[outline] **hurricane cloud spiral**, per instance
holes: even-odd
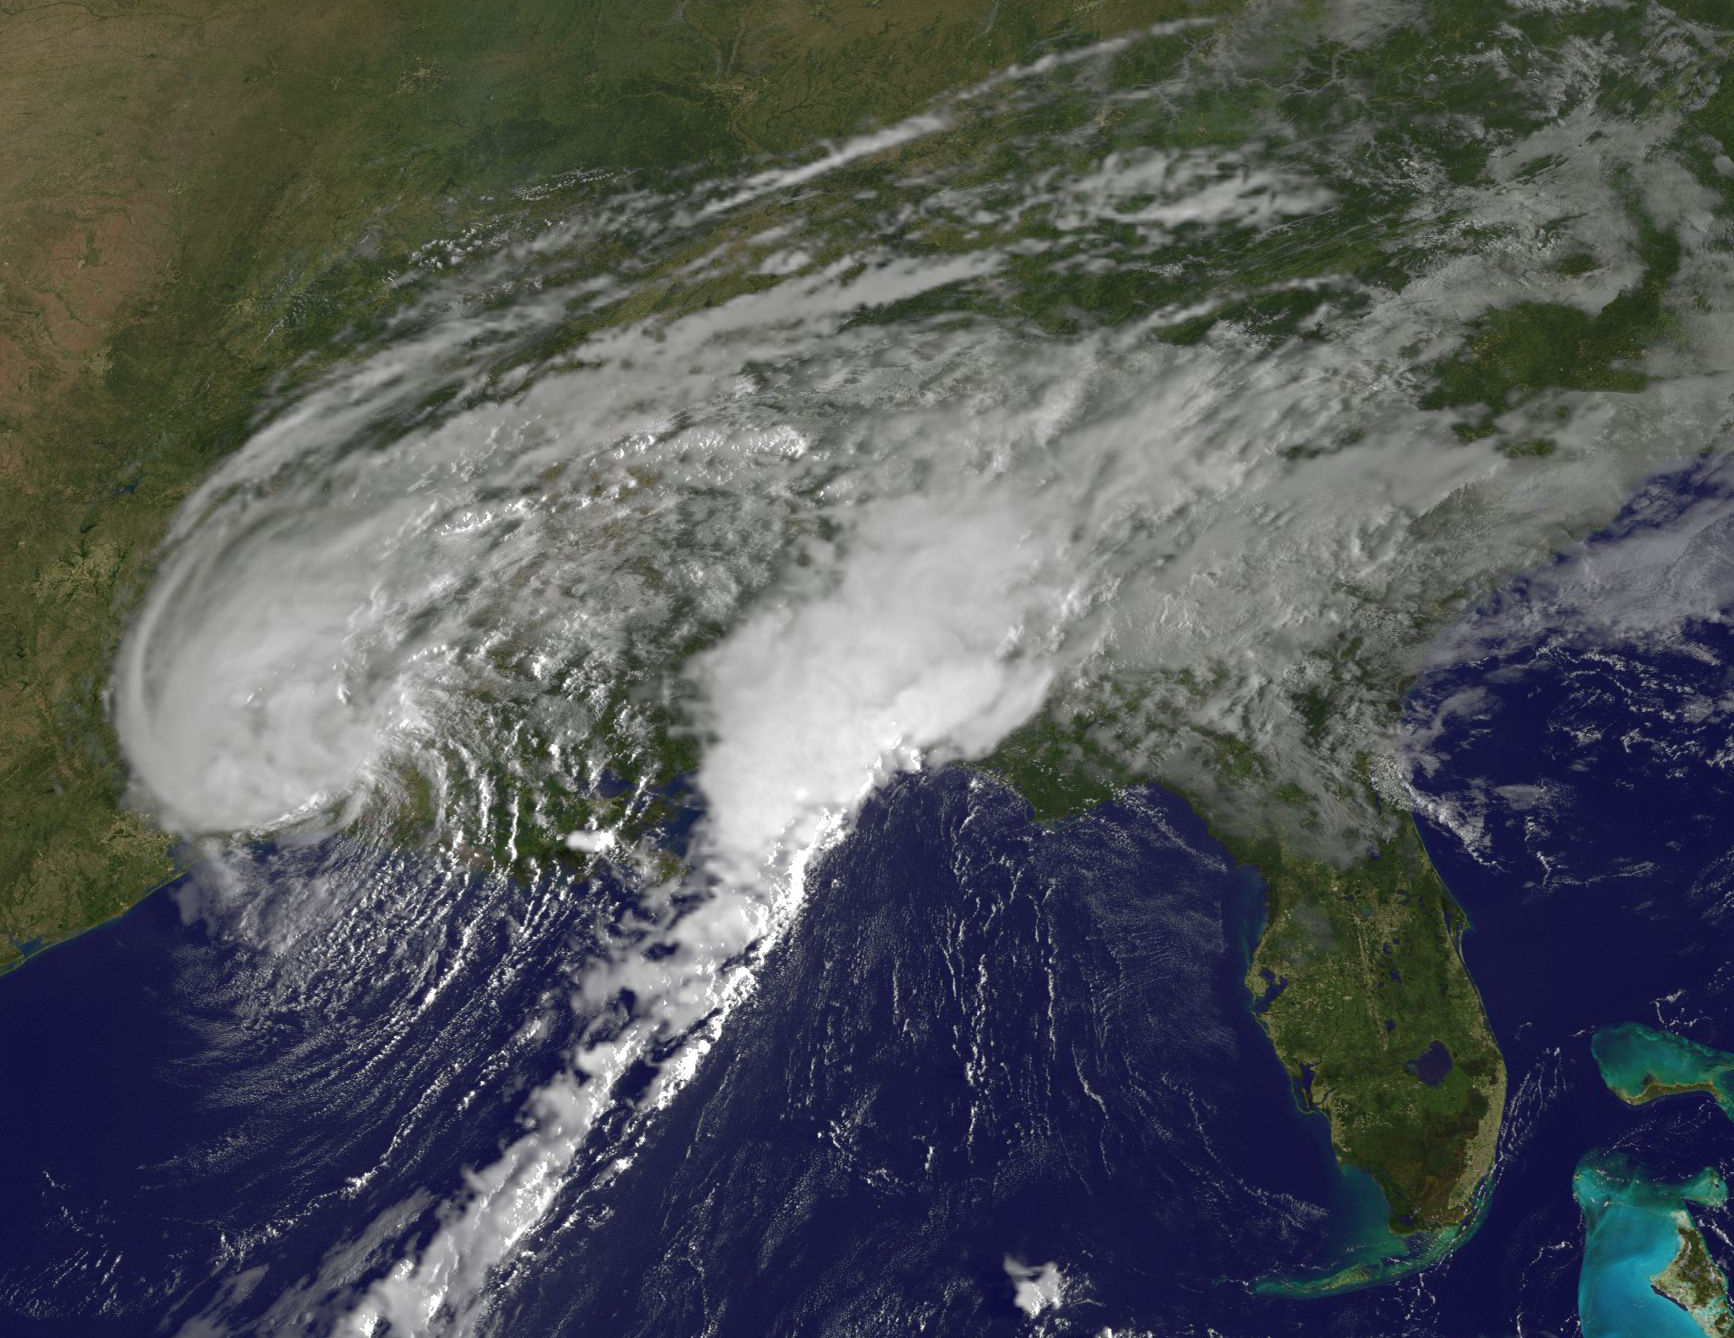
[[[401,311],[367,351],[282,390],[248,440],[183,507],[115,671],[114,716],[144,807],[215,852],[229,835],[342,828],[389,841],[409,823],[456,864],[595,850],[644,891],[646,911],[574,965],[571,1009],[586,1022],[567,1069],[526,1104],[523,1136],[451,1194],[433,1237],[413,1246],[383,1223],[371,1248],[334,1256],[320,1287],[346,1286],[343,1332],[439,1333],[476,1324],[488,1280],[540,1229],[631,1066],[656,1051],[659,1078],[628,1102],[642,1116],[675,1095],[801,903],[805,862],[894,771],[988,757],[1017,731],[1060,720],[1123,778],[1155,778],[1214,793],[1224,739],[1258,755],[1260,778],[1221,800],[1229,825],[1285,824],[1328,856],[1364,843],[1403,790],[1392,693],[1450,609],[1596,523],[1647,472],[1719,440],[1728,412],[1716,326],[1679,303],[1679,338],[1631,389],[1549,391],[1495,414],[1473,435],[1426,392],[1490,308],[1535,297],[1603,304],[1642,278],[1644,229],[1665,227],[1685,239],[1671,288],[1726,312],[1728,282],[1706,188],[1667,152],[1673,113],[1603,123],[1593,100],[1598,54],[1581,51],[1525,82],[1548,124],[1492,151],[1492,187],[1455,187],[1425,151],[1381,156],[1354,142],[1300,142],[1272,123],[1230,145],[1179,145],[1164,131],[1188,104],[1260,58],[1248,33],[1186,29],[1197,55],[1178,79],[1130,92],[1109,89],[1106,63],[1125,43],[1024,69],[819,156],[707,182],[591,182],[552,229],[465,237],[403,277]],[[622,776],[648,794],[680,772],[701,815],[681,866],[588,796]],[[1361,255],[1261,282],[1248,258],[1366,231],[1370,210],[1399,281]],[[1109,270],[1143,274],[1152,300],[1134,312],[1094,312],[1062,294]],[[1015,139],[1030,170],[1015,182],[978,171],[965,132],[987,121]],[[1593,282],[1538,293],[1548,258],[1589,250],[1602,262]],[[1305,314],[1273,331],[1249,317],[1268,298]],[[1330,719],[1308,719],[1307,694],[1334,683]],[[1332,677],[1351,643],[1368,686]],[[1041,132],[1016,129],[1033,108],[1050,114]],[[1512,449],[1547,432],[1551,455]]]

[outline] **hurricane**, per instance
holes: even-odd
[[[211,1255],[114,1284],[150,1298],[165,1333],[423,1336],[523,1333],[556,1262],[614,1258],[642,1163],[727,1116],[730,1073],[784,995],[766,983],[808,920],[862,893],[839,870],[927,786],[956,810],[954,860],[1016,897],[1046,878],[1058,844],[989,859],[969,833],[1013,821],[999,783],[1008,746],[1067,732],[1106,776],[1174,786],[1231,833],[1275,829],[1308,857],[1337,861],[1388,840],[1396,812],[1428,811],[1476,845],[1464,800],[1428,794],[1427,734],[1396,687],[1481,653],[1445,633],[1478,598],[1595,531],[1654,473],[1728,441],[1728,215],[1684,118],[1708,93],[1723,38],[1655,6],[1624,43],[1496,29],[1415,74],[1439,87],[1473,78],[1484,105],[1378,124],[1327,61],[1420,19],[1417,5],[1385,4],[1191,18],[1032,58],[886,126],[736,170],[620,171],[539,184],[561,216],[531,228],[512,214],[406,257],[380,310],[326,357],[285,371],[234,449],[182,503],[117,657],[108,694],[136,805],[183,842],[178,912],[248,964],[220,993],[276,1058],[238,1082],[285,1132],[318,1111],[351,1110],[345,1154],[297,1145],[277,1171],[296,1185],[327,1157],[374,1167],[220,1230]],[[1611,353],[1603,375],[1463,390],[1513,305],[1557,303],[1592,320],[1619,301],[1666,336]],[[1056,1324],[1102,1296],[1086,1257],[1053,1263],[1007,1238],[1000,1279],[1021,1323]],[[1228,1189],[1222,1210],[1265,1217],[1273,1259],[1323,1227],[1301,1192]],[[257,1177],[224,1134],[200,1142],[201,1175]],[[1304,126],[1265,93],[1292,82],[1297,62],[1316,72]],[[1144,814],[1177,850],[1204,851],[1206,838],[1156,806]],[[1122,853],[1144,839],[1120,810],[1087,819]],[[992,1087],[992,1044],[979,1038],[967,1079]],[[1669,94],[1610,106],[1608,88],[1666,84]],[[848,1332],[894,1331],[865,1301]],[[1189,980],[1182,946],[1149,970]],[[1690,591],[1647,616],[1692,617]],[[1148,1109],[1183,1118],[1155,1078]],[[1260,761],[1225,769],[1225,739]],[[1003,949],[1046,953],[1048,929]]]

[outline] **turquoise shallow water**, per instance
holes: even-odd
[[[1579,1312],[1585,1338],[1704,1338],[1704,1329],[1683,1309],[1653,1291],[1650,1281],[1670,1264],[1679,1249],[1678,1227],[1692,1202],[1718,1207],[1727,1200],[1727,1187],[1718,1173],[1708,1168],[1681,1185],[1652,1181],[1642,1169],[1620,1155],[1597,1152],[1585,1157],[1574,1175],[1573,1190],[1586,1222],[1586,1239],[1579,1285]]]
[[[1484,1185],[1477,1198],[1472,1217],[1464,1226],[1400,1237],[1390,1230],[1388,1201],[1375,1182],[1361,1170],[1351,1167],[1339,1169],[1343,1189],[1323,1267],[1310,1272],[1266,1277],[1255,1288],[1260,1294],[1293,1298],[1311,1298],[1365,1289],[1427,1268],[1444,1258],[1459,1241],[1474,1233],[1491,1197],[1493,1185]]]
[[[1698,1044],[1680,1036],[1633,1022],[1598,1030],[1592,1041],[1592,1050],[1606,1085],[1629,1102],[1640,1100],[1650,1079],[1670,1086],[1712,1085],[1714,1097],[1725,1113],[1734,1119],[1734,1055]]]

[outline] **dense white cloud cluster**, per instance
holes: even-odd
[[[989,291],[1041,246],[1000,239],[1008,207],[938,175],[903,181],[896,217],[981,217],[981,244],[946,253],[786,226],[683,262],[693,274],[744,264],[765,283],[674,318],[608,325],[561,359],[500,375],[499,346],[565,328],[657,273],[523,286],[519,301],[463,306],[483,284],[434,291],[417,329],[300,395],[187,504],[116,670],[115,717],[144,802],[169,825],[199,835],[360,818],[411,769],[433,779],[441,838],[485,840],[509,783],[584,785],[646,702],[673,711],[701,742],[693,881],[646,892],[661,918],[579,981],[573,1006],[598,1017],[629,990],[632,1016],[576,1049],[570,1069],[535,1095],[522,1138],[473,1175],[431,1239],[355,1297],[347,1332],[407,1334],[464,1326],[490,1273],[541,1223],[623,1074],[669,1037],[690,1036],[640,1102],[649,1110],[677,1091],[752,978],[741,962],[770,946],[800,905],[804,864],[885,775],[926,761],[978,757],[1047,708],[1119,711],[1105,740],[1131,773],[1177,780],[1258,811],[1286,784],[1311,797],[1316,815],[1290,834],[1333,851],[1361,834],[1368,780],[1400,799],[1394,693],[1447,609],[1605,516],[1648,470],[1721,439],[1728,410],[1712,330],[1687,331],[1663,380],[1638,395],[1553,392],[1506,412],[1484,440],[1456,440],[1448,413],[1419,408],[1427,371],[1490,305],[1536,296],[1544,262],[1576,246],[1603,258],[1602,302],[1637,276],[1629,195],[1686,244],[1679,279],[1715,311],[1729,310],[1709,195],[1662,152],[1673,122],[1602,123],[1571,61],[1543,91],[1576,109],[1494,155],[1491,186],[1437,184],[1425,212],[1395,221],[1437,252],[1400,290],[1337,281],[1355,303],[1322,306],[1305,338],[1276,345],[1230,324],[1189,345],[1155,337],[1167,324],[1240,294],[1235,273],[1170,309],[1059,336],[957,309],[948,294]],[[1257,143],[1220,158],[1110,147],[1029,181],[1008,212],[1042,209],[1060,233],[1131,226],[1153,244],[1187,229],[1238,238],[1339,207],[1340,192],[1277,144]],[[804,166],[721,185],[703,210],[628,198],[613,221],[682,219],[695,239],[717,219],[954,122],[955,103]],[[487,279],[565,260],[578,225],[489,261]],[[1225,796],[1210,749],[1225,738],[1251,748],[1263,770],[1251,791]],[[1500,454],[1541,422],[1558,448],[1545,462]],[[1499,244],[1470,246],[1458,224],[1466,216],[1499,225]],[[1322,729],[1296,703],[1321,684],[1334,690]],[[897,322],[859,319],[919,298],[929,314]],[[609,853],[610,834],[585,830],[569,846]],[[1358,676],[1330,677],[1350,644]]]

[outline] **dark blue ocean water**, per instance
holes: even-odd
[[[1474,922],[1465,951],[1512,1071],[1512,1097],[1496,1192],[1476,1237],[1425,1275],[1322,1302],[1254,1296],[1247,1284],[1269,1273],[1328,1263],[1360,1226],[1353,1183],[1335,1172],[1322,1119],[1302,1114],[1251,1013],[1241,977],[1260,911],[1256,873],[1235,867],[1182,802],[1150,789],[1051,830],[1035,826],[1014,794],[961,768],[899,781],[865,807],[854,833],[815,871],[808,908],[699,1074],[601,1195],[576,1180],[489,1328],[516,1338],[544,1335],[1013,1334],[1035,1327],[1015,1305],[1005,1260],[1058,1265],[1066,1292],[1035,1324],[1053,1334],[1484,1336],[1573,1334],[1582,1234],[1571,1171],[1589,1148],[1619,1148],[1670,1176],[1734,1162],[1734,1130],[1707,1100],[1681,1099],[1632,1112],[1601,1088],[1587,1044],[1594,1027],[1636,1018],[1734,1049],[1728,948],[1734,904],[1734,633],[1718,610],[1640,628],[1607,614],[1626,587],[1662,579],[1634,558],[1682,529],[1728,553],[1726,493],[1714,475],[1690,471],[1659,482],[1581,553],[1488,601],[1411,695],[1407,733],[1431,854]],[[179,885],[1,982],[0,1332],[104,1336],[172,1332],[200,1313],[233,1332],[284,1331],[268,1308],[286,1291],[315,1289],[341,1255],[365,1278],[381,1220],[424,1235],[463,1165],[488,1161],[571,1041],[558,1000],[589,944],[590,909],[619,889],[509,886],[332,844],[260,851],[241,883]],[[1705,1213],[1713,1248],[1727,1263],[1727,1213]],[[1670,571],[1709,569],[1689,544]],[[1572,582],[1589,555],[1596,581]]]
[[[1475,920],[1465,953],[1514,1078],[1499,1188],[1483,1229],[1452,1264],[1494,1284],[1531,1331],[1577,1332],[1564,1302],[1577,1277],[1581,1222],[1569,1190],[1574,1164],[1591,1148],[1618,1148],[1664,1179],[1684,1179],[1706,1165],[1734,1166],[1734,1130],[1707,1098],[1679,1098],[1633,1111],[1604,1091],[1588,1047],[1594,1028],[1636,1019],[1718,1046],[1734,1042],[1729,945],[1734,919],[1734,774],[1728,749],[1734,723],[1734,640],[1726,570],[1734,545],[1726,470],[1696,465],[1656,480],[1627,506],[1615,524],[1560,561],[1485,602],[1465,626],[1449,663],[1423,678],[1410,697],[1407,728],[1419,788],[1441,808],[1422,829],[1435,864]],[[1730,1215],[1697,1209],[1714,1254],[1728,1267]]]
[[[122,1334],[163,1332],[237,1289],[263,1301],[317,1271],[323,1257],[381,1214],[399,1208],[410,1222],[428,1216],[417,1189],[439,1193],[510,1125],[526,1090],[553,1073],[565,1035],[524,1036],[526,1018],[553,1015],[546,1002],[566,988],[562,959],[585,949],[571,899],[462,874],[434,879],[410,861],[332,841],[315,847],[259,849],[215,876],[208,867],[153,895],[125,915],[33,960],[0,988],[0,1070],[7,1078],[0,1114],[0,1318],[0,1334]]]
[[[1013,1305],[1004,1259],[1057,1263],[1074,1284],[1062,1331],[1088,1333],[1132,1318],[1177,1333],[1374,1332],[1375,1297],[1311,1308],[1251,1297],[1245,1283],[1314,1256],[1343,1191],[1321,1119],[1302,1116],[1250,1010],[1242,981],[1258,890],[1179,801],[1157,792],[1133,795],[1051,833],[1030,824],[1026,807],[1003,788],[957,771],[900,783],[866,809],[854,836],[818,870],[816,900],[803,928],[769,971],[761,997],[630,1177],[609,1227],[549,1267],[506,1326],[514,1333],[1018,1333],[1029,1326]]]
[[[1131,796],[1058,831],[1043,831],[1006,789],[956,770],[900,783],[866,809],[855,834],[817,870],[811,910],[709,1062],[612,1195],[605,1219],[565,1232],[500,1329],[512,1333],[845,1332],[1018,1331],[1005,1257],[1063,1264],[1074,1322],[1150,1306],[1167,1317],[1270,1313],[1271,1332],[1313,1332],[1321,1310],[1250,1299],[1244,1285],[1271,1270],[1310,1263],[1335,1243],[1329,1213],[1345,1197],[1322,1120],[1300,1115],[1240,985],[1260,908],[1257,879],[1232,865],[1180,801],[1156,792]],[[379,967],[380,987],[352,993],[297,979],[222,920],[186,920],[171,888],[116,922],[44,956],[7,984],[1,1057],[19,1095],[0,1115],[9,1213],[0,1227],[0,1293],[37,1333],[149,1333],[211,1308],[243,1332],[277,1293],[317,1273],[324,1255],[419,1188],[437,1196],[513,1132],[521,1096],[558,1062],[552,1037],[492,1073],[487,1063],[561,979],[572,926],[549,917],[544,970],[526,969],[506,943],[450,955],[473,979],[435,994],[447,1006],[401,1027],[402,971]],[[273,881],[303,886],[329,863],[379,859],[378,883],[406,877],[402,864],[355,850],[260,851],[252,895],[270,901]],[[532,916],[547,891],[469,882],[452,894],[487,934]],[[505,895],[523,902],[509,917],[481,899]]]

